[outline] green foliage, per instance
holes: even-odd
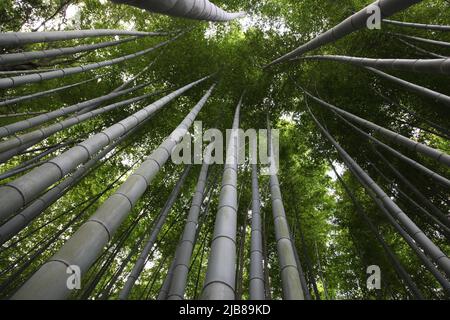
[[[421,97],[355,66],[323,61],[291,62],[263,71],[262,66],[335,25],[370,2],[359,0],[332,1],[294,0],[219,0],[213,2],[229,10],[244,10],[250,14],[242,20],[219,25],[156,15],[130,7],[97,0],[59,1],[2,0],[0,4],[0,31],[32,30],[63,7],[42,29],[133,29],[143,31],[172,31],[192,29],[173,43],[144,56],[108,68],[6,90],[1,97],[19,96],[85,80],[95,75],[109,73],[96,82],[0,109],[1,113],[46,111],[53,110],[108,93],[149,64],[155,62],[135,83],[152,82],[138,94],[181,86],[215,72],[218,86],[198,117],[204,128],[230,129],[235,106],[244,89],[246,93],[241,113],[241,128],[266,128],[266,112],[270,114],[273,126],[281,130],[279,179],[285,207],[296,247],[309,283],[316,282],[321,299],[403,299],[411,297],[391,265],[382,248],[356,211],[352,201],[331,172],[327,158],[340,168],[344,167],[330,144],[319,132],[305,110],[306,101],[295,82],[327,101],[357,115],[446,152],[450,151],[448,140],[418,128],[434,130],[423,118],[450,128],[450,111],[442,105]],[[31,256],[30,264],[0,294],[7,298],[70,237],[145,156],[150,154],[179,123],[208,87],[202,84],[164,108],[125,142],[97,168],[2,248],[0,255],[0,283],[5,282]],[[156,179],[112,240],[113,244],[85,276],[84,285],[91,281],[141,211],[142,216],[89,296],[98,299],[133,248],[137,248],[109,293],[109,298],[116,298],[144,244],[141,240],[163,206],[182,168],[168,163]],[[326,109],[308,101],[313,111],[350,155],[390,194],[435,243],[449,253],[448,240],[407,201],[399,196],[397,190],[410,191],[372,151],[368,142]],[[199,171],[197,167],[191,172],[161,234],[158,244],[131,295],[133,299],[156,298],[171,262],[186,216]],[[353,56],[387,58],[429,58],[405,46],[386,31],[393,31],[450,42],[450,34],[383,25],[382,30],[363,30],[317,50],[317,54],[345,54]],[[368,215],[427,298],[444,298],[445,294],[407,245],[378,210],[363,189],[347,170],[342,169],[343,179],[352,189]],[[209,183],[212,189],[209,210],[198,236],[186,292],[186,298],[199,298],[205,273],[219,192],[213,178],[218,175],[219,186],[222,167],[215,165]],[[24,65],[20,69],[75,66],[109,59],[148,48],[169,37],[143,37],[135,41],[87,53]],[[47,139],[34,148],[44,148],[70,139],[81,140],[115,123],[157,99],[153,98],[121,108],[74,126]],[[260,176],[260,181],[272,299],[278,299],[282,296],[267,177]],[[389,161],[444,213],[448,210],[448,191],[394,157],[388,156]],[[393,19],[423,23],[448,24],[450,13],[446,1],[426,1],[397,15]],[[448,95],[450,91],[446,77],[393,71],[396,76]],[[251,197],[251,181],[248,166],[240,166],[239,229],[250,214],[246,211]],[[19,52],[99,42],[109,38],[86,38],[54,43],[35,44],[0,52]],[[382,290],[375,292],[366,290],[366,266],[378,264],[382,271]],[[246,231],[243,277],[243,298],[248,299],[248,271],[250,228],[249,222]],[[448,177],[448,170],[413,152],[398,148],[403,153]],[[2,173],[37,155],[40,151],[34,151],[15,157],[1,167]],[[378,90],[416,115],[383,100],[373,90]],[[422,44],[428,50],[449,56],[448,49]],[[370,163],[374,164],[396,183],[389,183],[381,178]],[[1,125],[27,118],[0,118]],[[50,238],[70,222],[70,226],[54,241]],[[42,159],[47,160],[64,151],[69,145]],[[85,293],[77,291],[72,298],[79,298]],[[42,246],[45,250],[32,256]],[[107,186],[121,177],[111,188]]]

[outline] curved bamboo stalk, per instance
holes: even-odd
[[[450,58],[438,59],[375,59],[369,58],[334,55],[312,55],[314,56],[298,57],[291,60],[325,60],[349,63],[356,65],[377,68],[384,68],[388,69],[406,71],[426,73],[450,74]]]
[[[85,284],[83,289],[77,297],[77,299],[84,300],[88,299],[99,284],[106,272],[114,263],[118,254],[124,247],[125,243],[139,224],[140,220],[147,214],[148,206],[140,211],[138,215],[124,231],[117,235],[114,241],[109,244],[104,251],[98,258],[94,264],[93,270],[89,277],[84,277]],[[135,245],[140,243],[143,239],[142,235],[146,235],[143,232],[142,234],[135,243]],[[134,246],[129,252],[129,253],[133,252]],[[101,259],[105,260],[100,264]]]
[[[32,142],[36,144],[50,136],[56,133],[88,120],[102,114],[116,109],[120,107],[127,106],[131,104],[148,98],[166,91],[168,90],[161,90],[155,92],[149,93],[136,97],[117,102],[82,114],[77,116],[70,117],[61,121],[46,127],[43,127],[36,130],[19,135],[16,135],[11,138],[0,143],[0,153],[20,146]]]
[[[138,37],[131,37],[127,38],[118,40],[85,45],[76,46],[37,51],[25,52],[6,54],[0,55],[0,65],[17,64],[23,63],[38,59],[47,59],[65,55],[69,55],[78,53],[91,51],[107,47],[114,46],[136,40]]]
[[[388,129],[382,127],[357,116],[351,113],[338,108],[316,97],[307,91],[299,85],[297,85],[306,95],[321,105],[326,107],[337,112],[347,118],[381,135],[385,138],[395,143],[402,145],[408,149],[413,150],[433,159],[445,165],[450,166],[450,156],[438,150],[432,148],[403,136]]]
[[[280,186],[277,175],[273,172],[276,170],[271,170],[270,179],[270,194],[272,202],[272,209],[274,221],[275,237],[276,242],[282,282],[283,299],[288,300],[304,300],[305,298],[301,282],[298,265],[296,259],[292,240],[290,234],[288,223],[283,203]],[[270,165],[271,167],[275,166],[275,160],[273,155],[272,138],[270,133],[268,136],[268,146],[270,158]],[[268,121],[268,132],[271,131],[270,126]]]
[[[334,139],[326,129],[319,122],[308,108],[309,112],[317,126],[338,152],[342,158],[346,161],[347,165],[364,181],[364,187],[374,193],[380,200],[389,212],[389,214],[396,218],[403,226],[409,234],[422,248],[445,273],[450,277],[450,260],[445,253],[430,240],[423,232],[397,205],[376,183],[351,157]]]
[[[145,266],[145,262],[157,239],[161,229],[165,223],[168,216],[171,210],[181,191],[181,189],[193,165],[186,165],[185,169],[181,175],[166,202],[160,213],[158,220],[155,225],[152,229],[151,233],[145,245],[133,267],[132,271],[128,276],[126,282],[119,295],[119,299],[123,300],[127,299],[134,285]]]
[[[448,217],[438,208],[423,194],[419,190],[416,186],[415,186],[397,169],[374,147],[372,145],[372,149],[376,155],[380,158],[387,167],[391,169],[391,170],[397,178],[399,180],[404,183],[411,192],[432,212],[434,216],[439,218],[445,225],[449,226],[450,222],[448,221]]]
[[[404,106],[400,103],[393,100],[385,95],[381,93],[377,90],[373,89],[374,92],[384,100],[388,103],[394,105],[399,108],[403,111],[422,121],[432,128],[439,132],[443,135],[448,139],[450,139],[450,131],[446,128],[436,123],[429,120],[415,112]],[[435,131],[433,134],[437,134]]]
[[[206,274],[202,294],[202,299],[207,300],[215,300],[219,299],[230,300],[235,300],[236,256],[236,245],[237,211],[237,184],[239,133],[238,134],[240,111],[244,95],[242,94],[236,107],[232,126],[232,130],[226,151],[226,162],[224,166],[219,202],[216,216],[214,229]]]
[[[179,34],[171,39],[160,43],[152,47],[130,54],[109,60],[89,64],[81,66],[65,68],[47,72],[11,77],[1,78],[0,81],[0,89],[10,88],[25,84],[34,83],[46,80],[65,77],[66,76],[109,66],[125,61],[144,55],[170,43],[176,40],[176,39],[183,34]]]
[[[403,228],[394,218],[386,208],[381,200],[377,196],[369,187],[365,181],[346,162],[346,164],[352,173],[366,190],[368,194],[372,199],[378,208],[388,220],[391,224],[398,232],[404,239],[405,241],[416,254],[424,265],[441,285],[447,293],[450,293],[450,283],[429,259],[415,241]]]
[[[64,147],[65,146],[70,145],[76,143],[76,141],[71,139],[67,139],[69,140],[66,142],[59,143],[52,146],[51,146],[44,151],[30,159],[23,162],[22,162],[13,168],[6,172],[2,174],[0,180],[4,179],[3,175],[8,173],[9,172],[21,169],[37,162],[42,158],[51,153]]]
[[[410,158],[406,156],[375,138],[371,135],[358,128],[335,111],[331,110],[334,114],[351,127],[369,140],[373,142],[384,149],[393,154],[398,158],[420,171],[427,176],[439,183],[450,189],[450,180],[429,169],[421,164]]]
[[[419,52],[429,55],[436,58],[449,58],[446,56],[442,56],[444,55],[437,54],[428,50],[426,50],[420,47],[416,46],[405,40],[404,39],[398,38],[399,41],[404,44],[412,48],[413,48]]]
[[[38,194],[73,170],[80,164],[84,163],[98,151],[139,124],[149,119],[151,115],[171,101],[193,87],[209,78],[210,77],[206,77],[193,82],[181,88],[158,100],[130,116],[100,132],[92,136],[81,143],[49,161],[41,166],[34,169],[30,172],[0,187],[0,202],[8,205],[0,207],[0,220],[8,217],[16,211],[37,197]],[[155,162],[149,160],[146,165],[150,165]]]
[[[175,267],[175,263],[176,255],[172,260],[172,261],[168,269],[167,274],[165,278],[157,296],[157,300],[167,300],[168,291],[169,291],[172,282],[173,276],[173,271]]]
[[[414,210],[416,210],[422,214],[422,218],[425,217],[430,220],[425,220],[428,224],[434,228],[437,226],[440,233],[450,240],[450,228],[448,227],[449,223],[448,219],[444,215],[444,222],[441,222],[438,218],[434,216],[419,204],[415,201],[396,184],[394,180],[389,178],[373,163],[369,160],[366,160],[369,164],[376,172],[387,184],[392,185],[389,195],[395,198],[403,198],[408,203],[414,207]]]
[[[155,223],[159,218],[159,214],[147,227],[144,231],[135,242],[128,254],[121,262],[119,267],[114,270],[114,273],[99,290],[95,297],[97,299],[106,300],[110,296],[112,288],[116,284],[117,280],[122,273],[125,268],[134,255],[137,253],[142,242],[145,238],[145,236],[153,227]],[[102,257],[103,253],[102,253],[97,260]]]
[[[87,112],[95,108],[109,97],[114,97],[137,90],[145,86],[145,84],[137,86],[133,88],[125,90],[125,88],[153,65],[156,60],[153,60],[150,64],[139,72],[134,76],[116,88],[107,95],[96,98],[74,105],[54,111],[55,112],[46,113],[46,118],[51,119],[58,117],[61,110],[65,114],[74,112],[81,108],[76,114],[77,116]],[[11,158],[35,144],[34,142],[23,143],[18,147],[11,149],[0,154],[0,163],[6,162]],[[46,119],[32,118],[21,122],[12,124],[13,127],[5,130],[17,130],[23,128],[31,128],[32,122],[37,123]],[[0,134],[5,131],[0,126]]]
[[[350,198],[357,212],[361,217],[367,225],[384,250],[387,256],[397,273],[403,281],[405,286],[409,289],[411,293],[414,298],[422,300],[423,296],[421,292],[401,263],[390,247],[386,242],[376,227],[365,212],[360,203],[356,198],[354,194],[341,177],[330,160],[328,160],[337,178],[343,187],[345,191]]]
[[[25,44],[44,42],[63,41],[67,40],[92,37],[129,35],[130,36],[161,36],[170,34],[165,32],[148,32],[134,31],[120,30],[98,29],[96,30],[81,30],[59,31],[33,32],[14,32],[0,33],[0,46],[21,46]]]
[[[286,54],[276,59],[267,65],[266,67],[288,60],[296,56],[298,56],[318,48],[322,46],[336,41],[358,30],[365,28],[368,20],[372,14],[370,10],[367,10],[372,6],[379,6],[382,17],[388,17],[409,7],[417,3],[421,2],[421,0],[400,0],[396,1],[386,0],[381,0],[373,2],[373,3],[347,18],[336,26],[317,36],[305,44]]]
[[[54,68],[34,68],[32,69],[14,70],[4,70],[6,71],[1,70],[0,73],[1,76],[9,75],[28,74],[36,73],[41,72],[45,72],[57,70]]]
[[[60,183],[42,195],[31,203],[23,210],[2,225],[0,227],[0,246],[7,241],[30,223],[35,218],[72,188],[97,166],[99,161],[114,149],[119,144],[141,127],[139,125],[117,139],[83,165],[77,168],[75,172]]]
[[[382,77],[402,86],[412,91],[438,102],[450,107],[450,96],[443,94],[421,86],[412,83],[380,71],[380,70],[369,67],[364,67],[368,70]]]
[[[154,0],[150,1],[144,0],[111,0],[115,3],[131,5],[149,11],[177,17],[181,17],[190,19],[212,21],[227,21],[242,17],[246,14],[242,12],[230,13],[223,10],[207,0]]]
[[[419,37],[406,35],[398,33],[389,33],[389,34],[397,36],[401,38],[409,39],[412,40],[424,43],[431,44],[444,47],[450,47],[450,43],[448,42],[435,40]]]
[[[67,267],[66,263],[79,266],[83,274],[92,264],[105,246],[111,239],[117,229],[129,213],[133,205],[137,202],[153,179],[170,156],[170,152],[181,140],[210,96],[215,85],[213,85],[174,131],[141,165],[119,188],[116,192],[105,201],[88,221],[84,223],[53,257],[38,270],[14,295],[12,299],[64,299],[71,293],[66,284],[67,275],[66,271]],[[199,82],[197,81],[187,87],[191,87]],[[163,101],[171,100],[166,96]]]
[[[35,112],[24,112],[14,113],[0,114],[0,118],[12,118],[17,117],[30,116],[39,115],[49,112],[47,111],[37,111]]]
[[[263,254],[262,231],[262,222],[260,210],[261,208],[258,181],[258,170],[256,164],[252,164],[252,207],[251,238],[250,261],[249,286],[250,300],[265,300],[265,283],[263,261],[264,261]]]
[[[96,76],[96,77],[86,80],[72,84],[52,89],[27,95],[24,96],[14,97],[0,102],[0,107],[32,99],[47,95],[49,95],[60,91],[78,86],[96,80],[109,74],[110,73],[106,73],[106,74]]]
[[[89,110],[96,107],[100,103],[132,92],[142,88],[148,85],[150,83],[145,83],[129,89],[125,89],[120,91],[113,91],[105,95],[85,101],[66,107],[65,107],[23,120],[0,127],[0,137],[5,137],[14,134],[14,133],[32,128],[56,118],[70,114],[77,111],[83,110]],[[1,153],[7,149],[0,149]]]
[[[175,257],[172,269],[170,286],[167,289],[167,300],[183,300],[189,269],[189,265],[194,247],[196,243],[196,236],[199,223],[199,216],[205,193],[206,184],[210,162],[209,152],[207,150],[207,153],[201,168],[188,216],[186,220],[182,236],[176,250]]]
[[[414,28],[431,30],[442,31],[450,31],[450,26],[446,25],[442,25],[424,24],[408,22],[397,21],[393,20],[384,19],[382,20],[384,23],[405,27],[410,27]]]

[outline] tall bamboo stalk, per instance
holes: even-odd
[[[52,49],[37,51],[14,53],[0,55],[0,65],[7,65],[25,63],[33,60],[40,59],[47,59],[54,58],[59,56],[68,55],[84,52],[87,52],[107,47],[114,46],[136,40],[138,37],[128,37],[130,38],[121,39],[113,41],[101,42],[93,44],[82,45],[78,46],[71,47],[67,47]]]
[[[413,150],[437,161],[450,167],[450,155],[410,139],[388,129],[384,128],[369,121],[359,117],[349,112],[345,111],[318,98],[313,95],[300,86],[298,86],[307,96],[311,98],[322,106],[335,111],[340,114],[349,119],[381,135],[385,138],[393,142],[403,146],[410,150]]]
[[[329,161],[330,165],[334,172],[337,178],[347,194],[350,198],[357,212],[361,217],[367,225],[382,247],[397,273],[401,278],[406,286],[410,291],[414,298],[422,300],[423,296],[421,292],[411,277],[408,273],[404,268],[399,260],[371,220],[366,213],[357,199],[355,195],[352,191],[347,185],[334,166],[330,160]]]
[[[25,84],[34,83],[46,80],[65,77],[66,76],[109,66],[135,58],[144,55],[170,43],[176,40],[176,39],[183,34],[179,34],[171,39],[160,43],[152,47],[134,53],[108,60],[75,67],[70,67],[47,72],[30,74],[26,75],[11,77],[0,78],[0,89],[10,88]]]
[[[275,237],[276,242],[281,275],[282,284],[283,298],[287,300],[305,300],[300,278],[299,271],[295,256],[292,240],[290,234],[288,223],[283,203],[280,186],[277,175],[274,170],[275,166],[275,161],[272,144],[272,137],[270,133],[268,139],[269,146],[270,164],[271,168],[270,177],[270,192],[272,203],[272,209],[274,221]],[[268,123],[268,132],[271,132],[269,121]]]
[[[105,95],[88,100],[69,106],[65,107],[23,120],[19,121],[0,127],[0,137],[4,137],[15,134],[17,132],[29,129],[49,121],[84,109],[91,110],[101,103],[132,92],[149,85],[149,83],[145,83],[129,89],[125,89],[120,91],[113,91]],[[22,144],[17,140],[15,146]],[[1,149],[2,153],[10,148]]]
[[[424,43],[440,46],[445,47],[450,47],[450,43],[448,42],[435,40],[419,37],[415,36],[411,36],[398,33],[388,33],[397,36],[401,38],[408,39]]]
[[[430,240],[423,232],[397,205],[376,183],[348,154],[334,139],[330,134],[319,122],[308,108],[309,112],[317,126],[346,162],[365,183],[365,187],[375,193],[391,215],[401,223],[409,234],[433,260],[436,264],[440,266],[445,273],[450,277],[450,260],[445,253]]]
[[[128,276],[126,282],[119,295],[119,299],[123,300],[127,299],[134,285],[145,266],[146,260],[156,241],[160,231],[164,224],[171,210],[181,191],[181,189],[193,165],[186,165],[185,169],[181,175],[163,207],[159,216],[158,220],[155,225],[152,229],[149,237],[146,241],[146,243],[136,262],[135,263],[131,272]]]
[[[160,36],[169,34],[164,32],[151,32],[131,31],[123,30],[101,29],[95,30],[81,30],[59,31],[33,32],[14,32],[0,33],[0,46],[21,46],[25,44],[43,42],[64,41],[74,39],[93,37],[126,35],[133,36]]]
[[[235,299],[236,254],[237,205],[238,207],[237,196],[238,150],[239,142],[239,132],[238,134],[240,111],[244,95],[243,93],[235,109],[232,130],[226,151],[226,160],[223,173],[218,207],[208,263],[202,294],[202,299],[207,300],[216,300],[220,299],[231,300]]]
[[[395,1],[387,0],[381,0],[373,2],[373,3],[347,18],[336,26],[317,36],[305,44],[271,62],[268,66],[282,62],[303,54],[307,52],[318,48],[322,46],[336,41],[358,30],[365,28],[369,17],[374,13],[369,10],[371,6],[378,6],[380,10],[382,17],[388,17],[409,7],[417,3],[421,2],[421,0],[399,0]]]
[[[83,274],[88,270],[105,245],[109,242],[119,226],[128,215],[133,206],[143,194],[153,179],[170,156],[171,151],[182,139],[211,94],[215,85],[213,85],[174,131],[141,165],[119,188],[116,192],[105,201],[88,221],[84,223],[53,257],[42,266],[14,295],[12,299],[64,299],[71,293],[66,284],[67,276],[67,263],[78,266]]]
[[[52,94],[60,91],[78,86],[98,79],[104,77],[110,73],[106,73],[106,74],[99,75],[93,78],[68,85],[48,90],[35,93],[23,96],[15,97],[6,99],[6,100],[0,102],[0,107],[21,102],[24,101],[36,98],[43,96]]]
[[[265,292],[264,268],[263,263],[264,259],[263,254],[262,229],[262,221],[260,209],[261,209],[258,181],[258,170],[256,164],[252,164],[252,207],[251,238],[250,261],[249,284],[250,300],[265,300],[266,297]]]
[[[450,58],[434,59],[376,59],[370,58],[335,55],[310,55],[312,56],[299,57],[292,59],[293,61],[300,60],[325,60],[349,63],[360,66],[364,66],[376,68],[383,68],[395,70],[407,71],[423,73],[442,74],[450,75]]]
[[[77,168],[75,172],[60,183],[42,195],[31,203],[23,210],[2,225],[0,227],[0,245],[7,241],[21,230],[46,209],[59,199],[72,188],[88,174],[98,165],[98,162],[114,149],[119,144],[140,128],[139,125],[117,139],[103,150],[98,153],[83,165]]]
[[[186,220],[182,236],[177,248],[171,274],[171,282],[167,289],[167,300],[183,300],[184,296],[192,253],[196,243],[196,237],[199,226],[199,217],[201,206],[203,202],[210,161],[210,152],[207,150],[205,158],[200,171],[188,216]]]
[[[0,220],[11,216],[14,212],[34,199],[43,191],[48,187],[65,176],[79,165],[85,162],[97,152],[139,124],[149,119],[151,115],[163,107],[171,101],[193,87],[209,78],[210,77],[206,77],[193,82],[171,93],[104,130],[90,137],[81,143],[49,161],[41,166],[34,169],[30,172],[0,187],[0,202],[7,204],[0,208]]]
[[[372,135],[368,134],[354,125],[339,114],[336,111],[332,110],[334,114],[348,125],[358,132],[367,139],[372,142],[381,147],[403,161],[437,182],[449,188],[450,188],[450,180],[442,176],[412,159],[406,156],[394,149],[375,138]]]
[[[87,112],[77,116],[70,117],[61,121],[46,127],[43,127],[38,129],[24,134],[16,135],[11,138],[0,143],[0,152],[3,152],[30,142],[36,144],[48,137],[56,133],[88,120],[94,117],[121,107],[130,105],[134,103],[151,97],[167,90],[163,90],[145,94],[137,97],[124,100]]]
[[[436,102],[444,104],[446,107],[450,107],[450,96],[435,91],[412,83],[394,76],[390,75],[379,70],[371,67],[364,67],[368,70],[384,78],[404,87],[409,90],[431,99]]]
[[[242,17],[245,14],[241,12],[231,13],[227,12],[218,7],[207,0],[154,0],[150,1],[142,0],[112,0],[112,2],[131,5],[146,10],[171,16],[181,17],[190,19],[212,21],[227,21]]]
[[[450,31],[450,26],[446,25],[442,25],[424,24],[408,22],[397,21],[393,20],[384,19],[382,20],[384,23],[405,27],[410,27],[414,28],[430,30],[443,31]]]

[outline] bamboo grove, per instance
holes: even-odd
[[[431,299],[450,299],[450,215],[449,210],[450,168],[450,91],[448,87],[450,71],[450,4],[446,1],[394,0],[365,1],[219,0],[128,1],[64,0],[51,2],[9,1],[0,10],[0,295],[2,299],[91,299],[226,300]],[[175,164],[170,155],[182,145],[186,135],[210,129],[230,132],[223,151],[224,164],[216,163],[217,151],[205,140],[200,163]],[[250,142],[237,133],[239,129],[264,129],[268,138],[263,145],[269,165],[254,164],[251,154],[239,162],[240,149],[248,149]],[[381,287],[374,289],[366,285],[369,265],[381,269]],[[376,6],[381,12],[380,28],[367,28]],[[82,280],[75,288],[68,286],[68,276],[78,268]]]

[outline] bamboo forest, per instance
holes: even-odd
[[[450,0],[0,0],[0,299],[5,300],[450,300]]]

